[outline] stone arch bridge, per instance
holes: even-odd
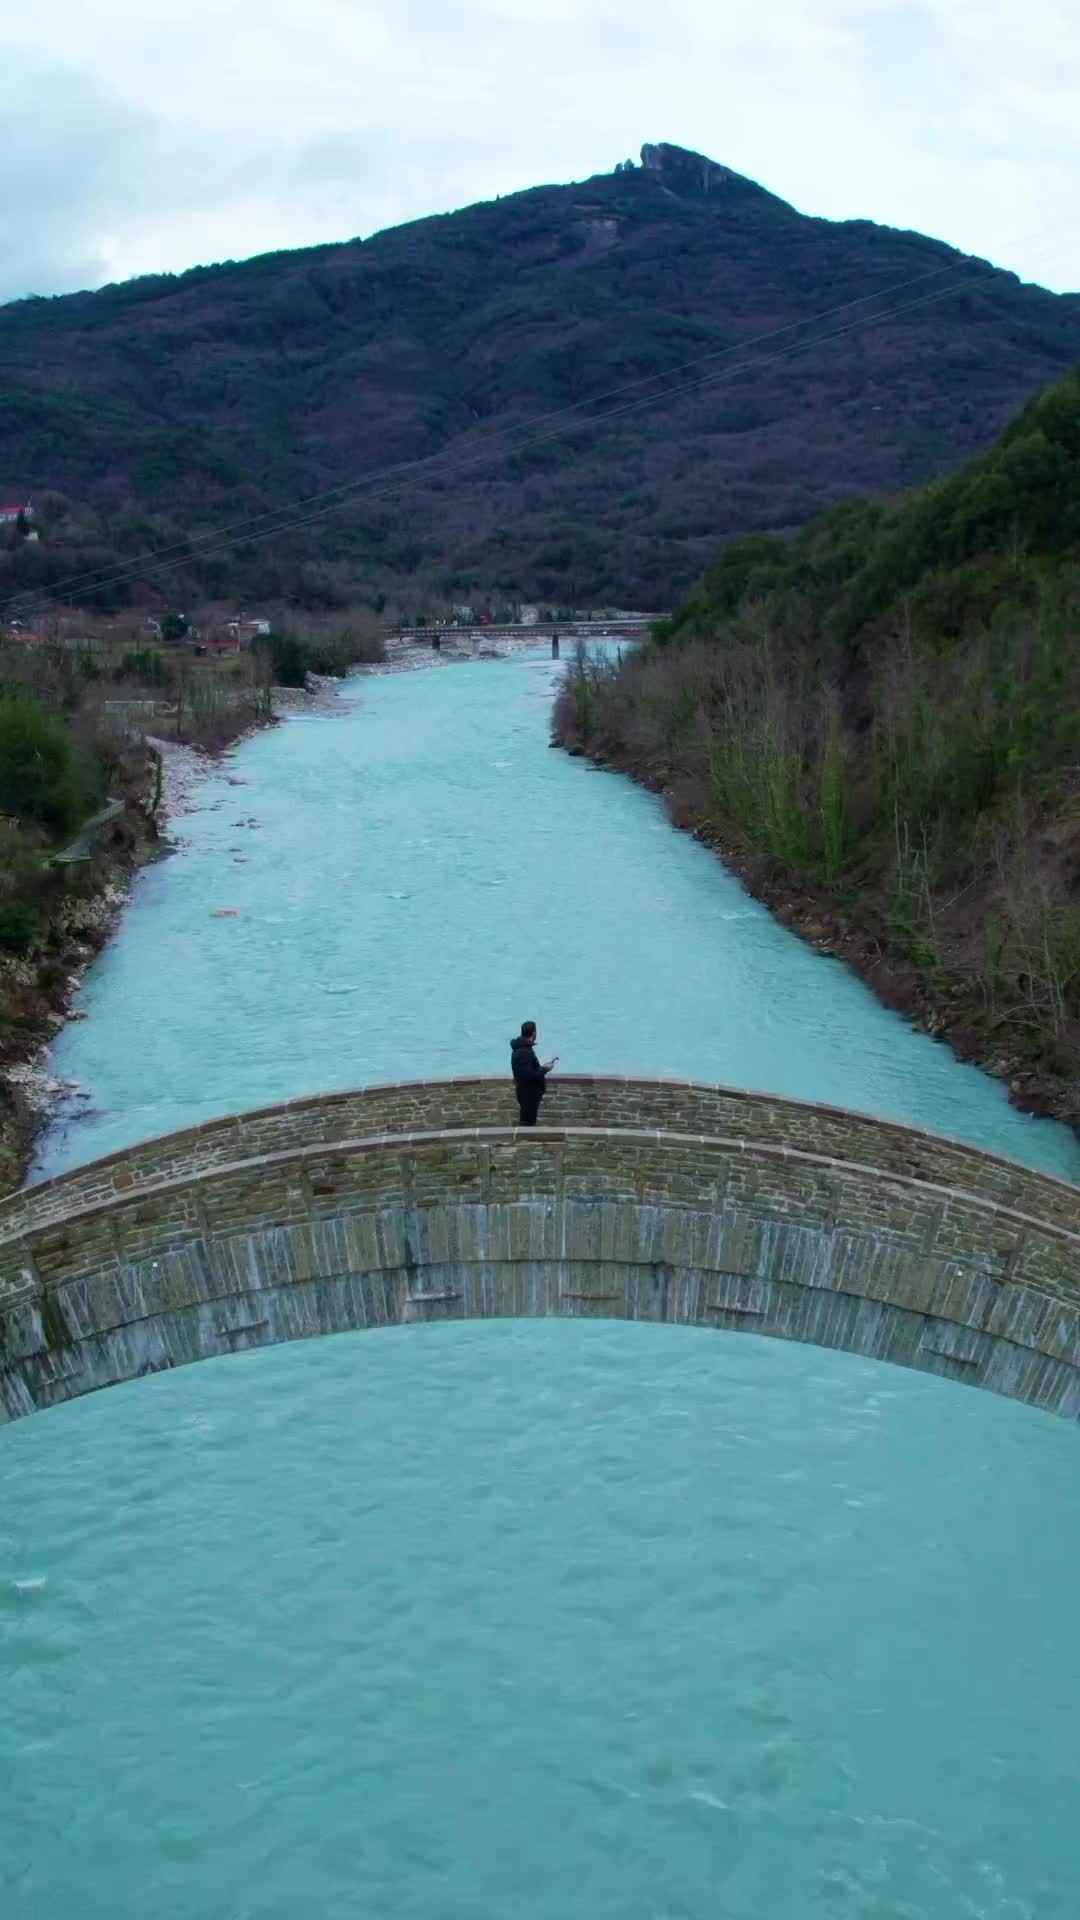
[[[566,1077],[553,1084],[541,1128],[517,1130],[509,1082],[478,1079],[382,1087],[299,1100],[159,1138],[0,1201],[0,1419],[13,1419],[105,1386],[196,1360],[310,1335],[446,1319],[531,1315],[604,1316],[756,1332],[851,1351],[982,1386],[1072,1418],[1080,1417],[1080,1190],[1006,1160],[891,1123],[757,1094],[670,1081]]]

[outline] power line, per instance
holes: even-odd
[[[494,441],[513,434],[526,435],[534,427],[548,427],[553,422],[579,414],[585,407],[597,407],[631,390],[651,386],[730,355],[804,329],[876,299],[889,299],[915,285],[978,266],[966,257],[849,301],[845,301],[811,316],[669,367],[659,373],[643,376],[554,411],[547,411],[495,430],[489,450],[503,453],[517,450],[517,443],[506,449],[495,446]],[[371,486],[454,460],[452,448],[442,452],[397,463],[379,472],[320,491],[209,532],[200,539],[181,541],[155,555],[151,563],[140,561],[103,573],[100,569],[73,576],[54,584],[53,593],[87,582],[110,584],[146,564],[157,567],[175,555],[185,561],[198,556],[203,548],[246,537],[255,538],[266,520],[276,522],[272,531],[279,530],[280,515],[348,497]],[[471,459],[484,458],[490,446],[486,443]]]
[[[908,278],[892,287],[840,303],[802,320],[752,336],[750,340],[685,361],[654,375],[642,376],[573,404],[496,431],[494,438],[464,457],[452,450],[396,464],[379,472],[297,500],[289,507],[269,509],[253,518],[213,532],[196,542],[186,541],[116,569],[69,576],[38,592],[14,595],[0,605],[8,609],[36,599],[52,601],[79,588],[95,591],[191,564],[241,540],[252,543],[313,525],[361,493],[376,501],[396,493],[403,477],[423,471],[461,473],[496,458],[557,439],[584,426],[600,425],[707,386],[721,384],[753,368],[788,359],[811,347],[826,344],[870,325],[919,309],[952,295],[955,280],[962,277],[969,285],[1002,270],[968,256]],[[927,282],[945,278],[951,283],[914,300],[879,309],[823,334],[817,333],[771,352],[755,353],[716,373],[671,385],[603,413],[587,415],[584,410],[599,407],[625,393],[670,382],[682,374],[799,331],[818,327],[821,322]],[[523,436],[501,445],[512,434]],[[528,431],[542,425],[545,432]]]
[[[968,271],[998,271],[963,259],[853,300],[845,301],[806,318],[675,365],[659,373],[641,377],[571,405],[497,430],[491,440],[464,457],[453,449],[393,465],[387,469],[296,500],[292,505],[268,509],[251,519],[216,529],[195,541],[186,540],[118,568],[65,577],[39,596],[54,600],[60,593],[126,583],[174,563],[185,566],[236,541],[261,539],[325,516],[321,510],[294,522],[292,515],[305,508],[330,508],[369,489],[379,488],[374,498],[387,498],[404,476],[425,470],[465,471],[494,455],[506,455],[580,425],[583,410],[600,406],[626,392],[677,379],[679,375],[757,345],[818,325],[822,321],[927,281]],[[1,605],[22,604],[34,595],[19,594]],[[551,430],[550,422],[570,421],[567,429]],[[550,429],[539,437],[528,430],[541,424]],[[664,386],[655,398],[663,398],[677,389]],[[619,411],[595,417],[601,420],[618,416]],[[526,436],[500,446],[511,435]],[[733,372],[746,370],[742,363]]]

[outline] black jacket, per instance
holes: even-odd
[[[546,1090],[546,1073],[538,1061],[533,1043],[519,1034],[511,1040],[511,1063],[516,1092],[520,1103],[539,1102]]]

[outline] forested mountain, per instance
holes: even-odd
[[[1080,297],[1052,295],[913,233],[805,217],[757,185],[699,156],[664,145],[644,149],[643,163],[575,185],[545,187],[346,243],[148,278],[64,298],[22,300],[0,310],[0,498],[64,495],[75,503],[78,539],[44,538],[9,562],[0,587],[46,585],[83,561],[133,560],[264,513],[263,533],[298,501],[346,487],[336,503],[311,500],[308,523],[254,542],[238,536],[158,579],[166,594],[284,597],[319,605],[427,583],[465,598],[478,589],[578,603],[669,604],[698,576],[719,536],[796,527],[842,495],[909,489],[983,447],[1032,392],[1080,360]],[[355,487],[405,462],[406,471],[361,491]],[[578,409],[543,426],[536,417]]]

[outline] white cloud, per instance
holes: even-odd
[[[52,0],[49,43],[65,47],[64,66],[43,57],[30,10],[7,28],[0,124],[0,292],[36,291],[352,235],[540,182],[585,177],[655,139],[699,148],[816,214],[869,217],[930,232],[1057,286],[1080,287],[1070,216],[1080,182],[1080,19],[1063,0],[787,0],[673,0],[617,5],[607,0],[310,0],[302,10],[291,0],[157,0],[151,9],[133,0]]]
[[[104,234],[115,206],[123,202],[126,179],[134,159],[137,165],[154,139],[153,123],[100,83],[92,73],[68,69],[32,53],[17,57],[18,84],[10,88],[0,115],[0,297],[99,280],[107,264]]]

